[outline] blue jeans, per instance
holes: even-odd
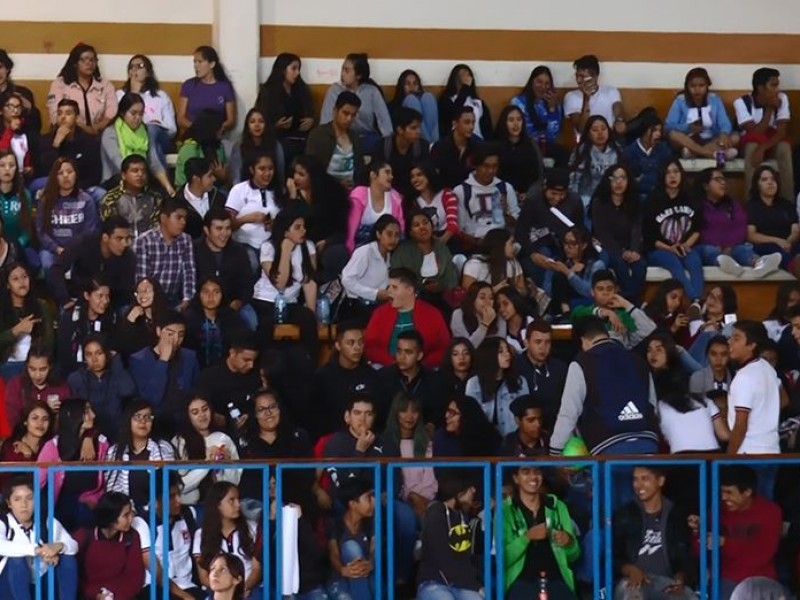
[[[658,249],[651,251],[648,255],[648,260],[651,265],[661,267],[669,271],[672,277],[677,280],[684,286],[686,294],[692,301],[701,298],[703,289],[703,274],[701,256],[694,247],[685,257],[680,257],[669,251]]]
[[[434,581],[425,581],[419,584],[417,592],[417,600],[483,600],[483,597],[476,591],[468,590],[446,585],[442,583]]]
[[[541,288],[552,298],[553,292],[553,281],[554,271],[536,265],[529,256],[524,256],[520,255],[519,260],[525,275],[534,279],[537,286]],[[535,250],[535,252],[551,258],[556,258],[556,253],[552,248],[546,247],[540,247]]]
[[[789,252],[784,251],[781,247],[776,244],[769,243],[765,244],[758,244],[754,245],[754,251],[760,256],[764,256],[773,253],[780,253],[782,257],[781,266],[782,269],[787,269],[789,264],[797,255],[800,251],[800,244],[796,244],[791,248]]]
[[[39,253],[39,257],[41,264],[42,269],[46,272],[52,267],[54,263],[56,258],[55,254],[47,250],[42,249]]]
[[[621,295],[626,298],[634,302],[640,300],[645,286],[647,270],[647,263],[643,258],[633,263],[629,263],[624,260],[621,252],[615,252],[607,251],[608,262],[606,264],[615,272],[620,289]]]
[[[258,324],[258,320],[257,315],[254,308],[249,304],[243,304],[239,310],[239,316],[244,323],[251,331],[256,331]]]
[[[18,557],[16,558],[8,558],[5,566],[0,576],[0,597],[4,600],[32,600],[34,596],[34,587],[27,557]],[[78,571],[77,560],[75,556],[60,555],[58,564],[55,568],[55,587],[59,600],[73,600],[77,599],[78,577]],[[46,596],[47,576],[41,577],[42,597]]]
[[[439,140],[439,128],[438,107],[437,102],[433,95],[428,92],[425,92],[420,96],[409,94],[403,99],[403,106],[418,111],[422,116],[422,137],[432,144]]]
[[[374,582],[374,576],[372,573],[369,577],[357,578],[348,578],[340,577],[331,582],[328,588],[328,593],[337,598],[347,597],[342,595],[347,593],[352,600],[372,600],[373,596]],[[349,540],[340,545],[340,558],[343,565],[346,565],[357,559],[361,558],[368,559],[362,551],[362,547],[355,540]]]
[[[407,582],[410,578],[413,566],[413,554],[417,536],[417,520],[416,515],[410,505],[400,500],[394,500],[395,560],[395,578]]]
[[[300,594],[296,594],[292,596],[292,600],[330,600],[330,596],[324,588],[319,587],[310,591]]]
[[[744,243],[732,247],[729,254],[740,266],[750,267],[753,263],[753,259],[757,256],[753,249],[752,245],[748,243]],[[698,244],[695,248],[700,254],[703,266],[718,266],[717,259],[722,253],[721,248],[719,247],[707,244]]]
[[[149,143],[154,145],[158,157],[165,170],[167,168],[166,155],[171,145],[171,139],[166,129],[156,124],[147,124],[146,126],[148,134]]]

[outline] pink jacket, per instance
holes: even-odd
[[[51,125],[56,125],[57,105],[63,99],[68,98],[77,102],[79,109],[78,122],[86,125],[85,105],[87,102],[92,124],[96,123],[105,117],[111,119],[116,116],[118,107],[116,92],[112,83],[107,80],[93,80],[92,84],[86,94],[86,103],[84,101],[84,93],[77,81],[67,85],[60,76],[51,84],[46,103]]]
[[[44,444],[37,458],[37,463],[51,463],[56,464],[62,462],[58,451],[58,436],[55,436]],[[104,475],[104,471],[98,468],[97,473],[98,482],[96,488],[83,493],[79,498],[80,501],[94,506],[105,491]],[[100,434],[98,438],[97,461],[102,461],[108,453],[109,443],[106,437]],[[65,471],[60,470],[55,472],[54,477],[54,499],[57,501],[64,482],[65,475]],[[47,473],[46,469],[40,469],[39,474],[40,487],[43,489],[47,482]]]
[[[350,193],[350,208],[347,227],[347,234],[345,242],[348,251],[351,255],[355,248],[355,237],[361,223],[361,220],[370,198],[370,188],[367,186],[357,186]],[[391,190],[391,214],[399,221],[400,225],[401,235],[405,230],[405,224],[402,206],[402,197],[396,190]]]

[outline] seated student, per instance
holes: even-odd
[[[117,114],[118,103],[112,82],[101,78],[97,54],[94,47],[80,42],[72,48],[57,78],[51,84],[47,98],[50,125],[56,125],[57,107],[62,98],[74,100],[79,105],[78,118],[78,127],[87,134],[99,136]]]
[[[221,123],[220,135],[232,129],[236,121],[236,110],[235,93],[231,83],[215,49],[209,46],[199,46],[193,54],[195,77],[185,80],[181,87],[177,113],[177,123],[183,129],[189,129],[203,111],[211,111],[218,115]]]
[[[344,505],[344,515],[330,519],[327,529],[328,547],[333,576],[328,588],[328,593],[336,597],[346,596],[355,600],[369,600],[373,598],[375,583],[373,574],[375,546],[373,517],[375,506],[375,499],[372,483],[360,477],[344,480],[336,498]]]
[[[375,145],[372,154],[372,161],[380,161],[385,162],[391,166],[394,178],[394,187],[404,199],[409,199],[415,197],[415,191],[411,181],[411,172],[414,164],[428,159],[429,153],[430,139],[421,137],[422,114],[413,109],[402,106],[393,113],[394,133],[385,137]]]
[[[226,548],[241,560],[244,566],[245,593],[244,598],[248,600],[257,600],[263,597],[261,554],[258,542],[258,524],[247,519],[241,510],[239,490],[233,483],[221,481],[212,485],[206,498],[201,526],[194,534],[192,553],[197,570],[200,584],[207,587],[209,583],[211,561],[220,551]]]
[[[70,158],[59,158],[54,162],[49,174],[47,182],[39,200],[36,223],[36,228],[41,247],[40,258],[42,267],[46,272],[53,265],[56,257],[80,244],[97,233],[100,228],[100,221],[96,202],[84,191],[77,187],[77,172],[74,164]]]
[[[405,108],[415,111],[420,117],[420,126],[422,138],[432,144],[438,141],[440,134],[438,107],[435,97],[429,92],[425,91],[418,73],[410,69],[406,69],[400,73],[396,84],[393,98],[387,104],[394,127],[397,128],[402,120],[400,116]]]
[[[644,347],[644,356],[649,367],[651,377],[653,381],[657,399],[660,400],[675,396],[682,399],[687,393],[689,374],[700,366],[689,359],[685,359],[670,333],[662,329],[656,331],[647,338]],[[680,401],[676,401],[674,406],[683,407]]]
[[[655,188],[661,166],[664,162],[673,156],[671,148],[664,139],[664,124],[655,112],[646,112],[642,117],[638,136],[636,140],[625,146],[621,157],[621,162],[626,163],[635,179],[636,187],[641,202],[645,201]]]
[[[41,116],[40,112],[36,105],[32,91],[28,88],[18,84],[12,80],[11,74],[14,68],[15,64],[5,49],[0,49],[0,93],[17,93],[21,95],[23,99],[23,109],[22,114],[31,129],[37,131],[42,130]]]
[[[618,162],[622,157],[622,149],[619,145],[611,136],[609,124],[603,116],[597,115],[591,117],[586,121],[580,141],[571,154],[569,165],[570,171],[569,191],[580,198],[584,208],[584,213],[588,218],[588,211],[589,203],[603,175],[609,167]]]
[[[454,336],[449,345],[439,369],[442,380],[442,388],[447,397],[456,397],[464,395],[466,383],[474,373],[473,367],[475,350],[473,345],[466,337]]]
[[[244,584],[245,576],[243,561],[233,553],[219,552],[211,561],[209,568],[209,584],[208,588],[213,595],[213,600],[242,600],[246,597]]]
[[[681,151],[682,157],[687,158],[693,156],[709,158],[715,158],[718,151],[724,152],[727,160],[733,160],[738,154],[739,135],[732,132],[732,126],[722,99],[709,89],[712,83],[706,68],[696,67],[688,71],[685,77],[683,90],[677,94],[673,101],[666,119],[665,128],[670,142]]]
[[[626,126],[622,101],[619,90],[615,87],[599,84],[600,66],[597,57],[593,55],[585,55],[575,60],[573,64],[575,71],[575,78],[578,88],[565,94],[563,102],[563,113],[571,121],[576,137],[585,130],[585,126],[591,116],[603,116],[607,124],[613,124],[614,133],[621,135],[626,132]]]
[[[121,172],[122,161],[130,156],[135,155],[145,158],[151,174],[159,183],[170,197],[176,193],[166,173],[166,167],[162,163],[155,143],[151,144],[146,127],[143,122],[145,108],[144,99],[138,94],[126,93],[120,101],[117,116],[110,126],[105,129],[101,136],[101,156],[103,167],[102,180],[108,182]]]
[[[159,212],[159,221],[158,226],[146,232],[137,238],[134,243],[134,252],[136,256],[136,281],[146,277],[152,277],[158,280],[170,305],[181,311],[185,310],[196,293],[196,273],[191,238],[184,231],[186,223],[187,206],[185,201],[179,198],[169,198],[162,203]]]
[[[711,399],[707,398],[705,393],[698,398],[692,398],[683,390],[676,390],[659,397],[658,408],[660,429],[671,454],[686,453],[718,453],[720,449],[720,442],[727,442],[730,437],[730,430],[721,411]],[[679,364],[669,365],[669,369],[681,369]],[[658,380],[656,383],[658,393]],[[652,366],[652,361],[648,360]]]
[[[780,91],[780,72],[775,68],[763,67],[753,71],[752,82],[752,93],[741,96],[733,102],[737,122],[742,131],[741,140],[745,162],[745,189],[750,188],[754,172],[766,158],[772,158],[777,161],[781,188],[787,196],[794,192],[794,180],[791,147],[787,137],[790,118],[789,99],[785,92]]]
[[[217,181],[224,185],[228,180],[227,155],[220,138],[220,130],[222,126],[223,118],[218,112],[203,110],[197,116],[192,125],[184,131],[176,162],[174,179],[177,187],[183,186],[186,182],[185,168],[186,162],[192,158],[204,158],[211,161],[212,171]]]
[[[131,307],[118,322],[117,330],[114,336],[117,351],[121,354],[126,365],[133,354],[144,348],[155,346],[158,341],[158,337],[156,333],[156,325],[170,309],[166,297],[161,288],[160,284],[153,278],[146,277],[137,281],[130,301]]]
[[[578,307],[572,311],[572,321],[594,314],[605,321],[610,337],[629,349],[636,347],[656,329],[656,325],[648,315],[619,294],[616,278],[612,272],[608,270],[596,272],[592,279],[592,296],[595,305]]]
[[[511,99],[509,103],[522,111],[526,133],[530,139],[536,143],[542,156],[552,158],[558,167],[566,167],[569,153],[567,149],[557,142],[561,129],[563,114],[557,91],[554,87],[552,73],[548,66],[538,65],[532,71],[521,93]]]
[[[475,347],[480,346],[489,337],[505,338],[507,334],[507,325],[504,319],[498,315],[494,305],[495,296],[491,284],[475,280],[467,289],[460,307],[453,311],[450,321],[450,328],[454,336],[466,338]]]
[[[437,168],[444,186],[451,189],[464,181],[469,175],[474,165],[473,160],[474,153],[481,144],[481,137],[475,134],[476,116],[473,106],[462,106],[455,110],[449,123],[450,129],[442,133],[440,140],[431,147],[431,159]]]
[[[645,464],[633,468],[632,484],[637,499],[616,510],[614,515],[613,544],[614,570],[617,575],[622,577],[615,588],[614,599],[621,600],[656,597],[665,597],[689,600],[696,597],[694,593],[686,584],[688,579],[693,579],[695,567],[690,557],[690,532],[687,526],[686,517],[679,506],[662,494],[666,479],[664,471],[658,466]]]
[[[575,306],[591,304],[592,296],[592,279],[595,273],[606,269],[604,262],[598,256],[588,232],[581,227],[572,227],[564,235],[562,241],[564,252],[564,261],[556,261],[555,267],[556,271],[553,278],[553,294],[551,310],[557,314],[568,315]]]
[[[532,305],[514,288],[510,286],[505,286],[500,288],[495,296],[496,300],[496,313],[506,324],[506,341],[515,354],[524,353],[526,342],[526,327],[534,321],[534,315],[538,313]]]
[[[53,518],[53,528],[48,534],[47,519],[42,508],[39,515],[39,539],[34,538],[34,528],[37,517],[34,513],[34,488],[30,475],[14,474],[3,485],[4,502],[0,514],[0,553],[3,557],[0,573],[0,594],[5,598],[24,600],[34,598],[34,573],[32,569],[34,557],[39,557],[38,567],[41,589],[46,591],[48,570],[53,568],[55,576],[55,588],[60,599],[76,598],[78,587],[78,564],[76,558],[78,545],[58,519]]]
[[[204,219],[206,214],[211,211],[217,212],[225,208],[227,197],[214,186],[216,180],[211,163],[207,158],[192,158],[187,160],[184,169],[186,183],[182,190],[178,191],[176,195],[185,199],[187,203],[187,222],[185,231],[193,240],[197,240],[202,236]]]
[[[377,376],[377,393],[374,394],[376,415],[376,428],[382,432],[385,428],[392,399],[399,393],[404,393],[418,400],[422,409],[424,422],[439,425],[443,424],[444,406],[441,393],[440,380],[436,372],[421,366],[424,355],[423,337],[414,329],[401,332],[398,336],[395,363],[379,370]]]
[[[438,501],[429,505],[422,520],[422,533],[421,537],[422,555],[418,576],[419,584],[416,597],[420,600],[481,600],[485,594],[479,570],[473,561],[473,547],[469,522],[475,500],[476,490],[466,472],[455,469],[438,473]]]
[[[87,283],[101,276],[108,286],[110,293],[110,305],[114,310],[118,310],[129,302],[132,295],[135,270],[135,256],[130,248],[131,230],[129,223],[124,219],[114,215],[103,221],[100,234],[88,239],[83,243],[67,250],[57,257],[47,276],[47,284],[57,303],[62,309],[69,309],[79,297]],[[66,272],[71,272],[71,279],[66,279]]]
[[[515,190],[519,204],[523,204],[526,196],[527,190],[541,181],[544,168],[540,149],[527,134],[524,127],[524,118],[522,109],[516,106],[506,106],[500,114],[495,132],[495,138],[500,147],[500,164],[498,173],[501,180],[508,182]]]
[[[27,192],[21,170],[18,167],[18,162],[12,150],[0,150],[0,215],[3,225],[3,236],[9,243],[17,245],[20,249],[24,248],[26,257],[35,255],[34,246],[36,242],[30,196]]]
[[[332,117],[329,122],[318,126],[309,133],[305,149],[305,153],[316,158],[324,167],[327,173],[340,182],[345,189],[351,190],[360,176],[364,165],[361,138],[352,128],[362,103],[361,99],[353,92],[345,90],[336,97]]]
[[[38,463],[38,457],[46,442],[52,437],[55,420],[55,413],[45,403],[38,403],[26,407],[20,416],[20,422],[15,425],[11,433],[0,448],[0,461],[7,463],[27,463]],[[5,473],[0,478],[0,484],[4,483],[13,474]]]
[[[434,227],[434,235],[443,243],[450,244],[450,240],[459,233],[458,222],[458,202],[454,193],[443,185],[435,165],[428,160],[413,164],[410,175],[413,191],[410,197],[405,197],[406,209],[420,210],[429,215]],[[412,200],[416,195],[416,201]]]
[[[349,198],[350,204],[345,243],[347,249],[350,254],[357,248],[368,242],[373,227],[379,218],[385,214],[390,214],[398,220],[402,231],[405,231],[405,221],[402,203],[402,198],[392,185],[394,178],[392,168],[388,163],[373,158],[368,167],[369,179],[369,185],[360,185],[351,190]]]
[[[536,396],[527,394],[516,397],[510,404],[509,409],[514,416],[517,429],[504,436],[501,449],[501,455],[508,457],[518,457],[549,456],[549,435],[543,428],[543,408]]]
[[[445,87],[440,94],[438,104],[440,119],[440,138],[446,138],[450,130],[451,123],[457,119],[461,108],[471,108],[475,118],[474,122],[475,132],[479,139],[489,139],[492,134],[492,121],[488,105],[480,98],[472,70],[467,64],[459,63],[452,68]]]
[[[475,457],[498,456],[502,439],[496,428],[487,418],[482,409],[474,399],[467,396],[453,396],[448,404],[445,413],[444,426],[436,430],[432,439],[434,457]]]
[[[526,297],[529,295],[522,268],[519,262],[515,257],[514,238],[506,228],[496,228],[488,231],[481,241],[479,248],[480,254],[475,254],[464,264],[462,271],[461,288],[468,290],[475,281],[489,283],[496,292],[503,287],[510,286]]]
[[[800,303],[800,282],[794,280],[781,283],[776,291],[774,305],[767,317],[763,323],[768,333],[769,338],[775,341],[780,341],[782,335],[789,325],[789,321],[787,315],[790,308]]]
[[[81,594],[87,598],[105,598],[110,592],[116,598],[135,598],[142,590],[145,579],[141,540],[139,535],[132,525],[134,514],[131,499],[123,493],[111,491],[101,497],[94,509],[95,527],[88,529],[82,529],[77,532],[75,538],[78,543],[78,558]]]
[[[717,334],[708,340],[706,347],[707,366],[691,375],[689,382],[689,394],[705,396],[713,391],[728,392],[732,376],[729,361],[730,357],[727,337]]]
[[[575,599],[575,576],[569,565],[577,560],[580,554],[580,547],[567,506],[554,495],[547,493],[543,470],[535,466],[519,466],[511,469],[513,478],[513,490],[511,496],[502,501],[505,586],[508,600],[527,600],[534,597],[540,587],[540,577],[543,572],[546,576],[548,597],[557,600]]]
[[[35,342],[31,344],[24,363],[23,371],[8,380],[5,386],[4,403],[4,411],[8,426],[13,429],[22,422],[22,416],[25,411],[38,404],[47,404],[52,410],[57,410],[62,400],[70,396],[69,387],[59,378],[57,370],[53,367],[51,353],[42,344]]]
[[[207,276],[200,280],[197,293],[186,312],[187,328],[186,347],[196,352],[200,369],[220,362],[227,354],[227,349],[234,335],[246,328],[238,314],[225,304],[221,281],[213,276]]]
[[[105,221],[114,216],[124,218],[130,225],[134,241],[144,233],[158,226],[159,220],[159,214],[163,201],[162,195],[156,190],[150,188],[148,184],[149,177],[147,163],[141,155],[132,154],[122,159],[120,183],[104,195],[100,204],[100,216]]]
[[[34,176],[38,175],[40,170],[40,132],[31,128],[23,117],[24,99],[22,95],[14,91],[3,93],[0,97],[0,104],[2,104],[2,117],[0,121],[0,149],[9,150],[14,154],[19,166],[21,174],[26,182],[32,182]]]
[[[415,295],[417,284],[415,275],[406,268],[390,269],[388,289],[391,300],[380,306],[373,312],[365,331],[365,353],[369,361],[377,365],[384,366],[391,364],[396,350],[398,334],[402,331],[414,328],[422,334],[426,352],[422,362],[426,367],[435,368],[440,364],[450,338],[450,333],[440,313],[431,305],[422,300],[417,300]]]
[[[283,181],[285,176],[285,159],[282,145],[278,141],[275,131],[266,125],[266,118],[259,108],[255,107],[249,110],[245,116],[243,129],[239,141],[235,143],[231,152],[229,164],[230,182],[234,184],[249,179],[250,173],[246,166],[249,162],[250,157],[256,153],[264,152],[272,156],[275,162],[276,177],[278,181]]]
[[[699,529],[700,524],[698,515],[690,515],[687,521],[693,536],[694,550],[696,554],[715,544],[719,544],[720,562],[720,599],[728,600],[737,584],[754,577],[767,578],[776,581],[778,577],[776,562],[782,527],[782,517],[780,507],[756,493],[758,482],[757,473],[748,465],[727,465],[720,468],[720,494],[721,498],[719,540],[713,540]]]
[[[500,162],[500,148],[492,144],[486,144],[479,147],[473,155],[474,170],[462,183],[453,189],[458,201],[460,237],[469,248],[479,244],[489,230],[496,228],[506,228],[513,230],[520,215],[520,208],[514,187],[496,177]]]

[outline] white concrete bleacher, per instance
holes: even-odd
[[[725,273],[719,267],[707,266],[702,268],[705,283],[729,283],[735,286],[736,283],[744,281],[753,282],[778,282],[791,281],[796,280],[791,274],[784,270],[778,270],[761,278],[754,277],[752,268],[746,267],[744,272],[741,277],[737,278]],[[647,282],[660,282],[671,277],[669,271],[663,268],[654,266],[648,266],[646,278]]]

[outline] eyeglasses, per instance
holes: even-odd
[[[137,422],[141,423],[152,422],[154,419],[154,415],[150,414],[140,414],[138,413],[133,415],[132,419]]]
[[[4,105],[5,109],[6,108],[13,111],[21,111],[22,109],[22,104],[9,102]]]
[[[260,415],[266,414],[267,415],[271,415],[279,412],[281,407],[277,404],[273,404],[271,405],[257,408],[256,413]]]
[[[78,62],[85,63],[95,63],[97,62],[97,58],[93,56],[81,56],[78,60]]]
[[[143,63],[134,63],[129,65],[129,70],[140,69],[145,69],[146,65]]]
[[[628,177],[625,175],[617,175],[615,176],[609,176],[608,180],[614,183],[624,182],[628,180]]]
[[[448,409],[445,414],[446,418],[451,418],[456,417],[462,415],[459,411],[451,409]]]

